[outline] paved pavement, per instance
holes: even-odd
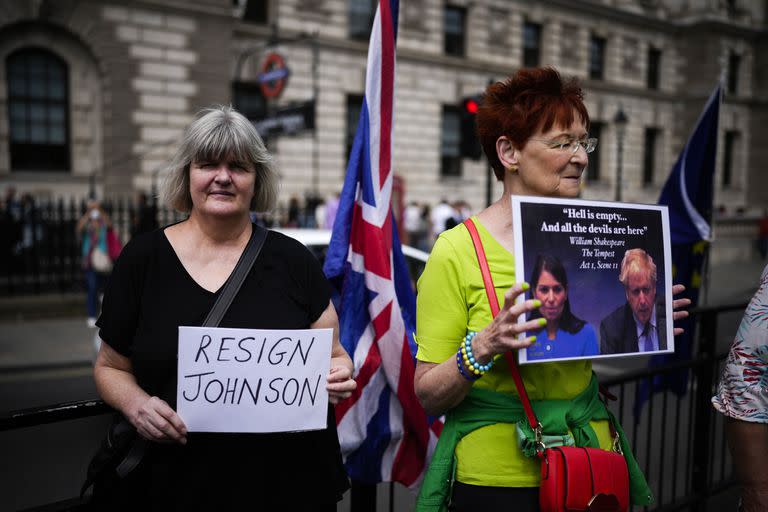
[[[39,319],[31,321],[23,321],[5,322],[0,325],[0,371],[49,366],[73,366],[90,362],[94,354],[93,340],[96,329],[87,327],[85,317],[75,317],[73,318]]]
[[[34,311],[29,303],[34,303],[33,299],[25,298],[17,314],[12,309],[12,305],[5,304],[6,313],[0,316],[0,374],[10,370],[20,370],[25,367],[58,366],[73,366],[90,364],[94,353],[94,337],[97,329],[87,327],[85,315],[64,317],[45,318],[45,311]],[[706,303],[710,305],[739,303],[748,301],[756,288],[764,263],[756,260],[751,261],[722,264],[710,269],[709,286],[706,292]],[[40,298],[41,308],[53,312],[63,309],[53,307],[49,298]],[[72,310],[67,306],[66,311]]]

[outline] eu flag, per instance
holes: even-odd
[[[685,285],[693,307],[697,305],[702,281],[702,273],[711,238],[711,223],[713,199],[713,181],[717,150],[719,111],[722,99],[722,84],[718,84],[708,100],[694,129],[680,155],[662,191],[658,203],[669,207],[673,272],[673,283]],[[649,366],[659,366],[690,359],[695,323],[689,318],[678,322],[676,326],[684,328],[685,332],[675,339],[675,353],[653,356]],[[671,390],[680,395],[686,393],[688,374],[687,369],[675,373],[654,377],[652,392]],[[643,381],[635,406],[635,418],[638,418],[643,405],[649,396],[648,381]]]

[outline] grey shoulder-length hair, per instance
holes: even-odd
[[[216,106],[199,111],[196,118],[186,130],[177,150],[166,170],[166,174],[161,190],[161,198],[164,203],[181,212],[190,212],[193,206],[190,191],[189,171],[191,163],[195,161],[218,161],[224,158],[231,158],[237,161],[253,164],[255,171],[254,195],[250,207],[252,211],[263,212],[271,210],[275,207],[278,193],[278,174],[272,157],[268,152],[261,138],[250,121],[230,106]]]

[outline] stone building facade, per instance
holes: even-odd
[[[282,175],[281,200],[311,195],[327,196],[340,190],[356,114],[364,88],[368,30],[376,3],[372,0],[123,0],[3,0],[0,12],[0,186],[51,196],[85,195],[92,186],[100,196],[126,195],[156,186],[183,128],[202,106],[230,103],[262,113],[315,99],[315,129],[271,137],[268,144],[276,156]],[[489,182],[495,198],[501,189],[488,181],[486,163],[458,156],[458,119],[462,98],[479,93],[489,81],[503,78],[524,65],[551,65],[582,80],[599,148],[591,157],[584,198],[613,199],[617,192],[617,113],[620,108],[628,120],[623,145],[621,199],[653,203],[717,80],[723,75],[728,89],[722,111],[715,202],[731,208],[759,209],[768,204],[768,179],[762,171],[768,164],[768,138],[762,129],[768,120],[768,40],[766,2],[743,0],[403,0],[400,7],[393,168],[403,180],[405,199],[436,203],[439,198],[465,199],[475,211],[484,205]],[[290,73],[281,96],[265,100],[257,82],[267,53],[281,54]]]

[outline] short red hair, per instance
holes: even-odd
[[[583,91],[576,77],[564,81],[557,70],[551,67],[541,68],[522,68],[506,80],[489,85],[484,94],[477,116],[477,130],[480,143],[499,181],[503,180],[505,170],[496,153],[496,142],[500,136],[507,136],[517,148],[523,148],[530,137],[538,131],[548,131],[556,122],[558,126],[567,127],[574,122],[574,111],[589,129],[589,116],[583,101]]]

